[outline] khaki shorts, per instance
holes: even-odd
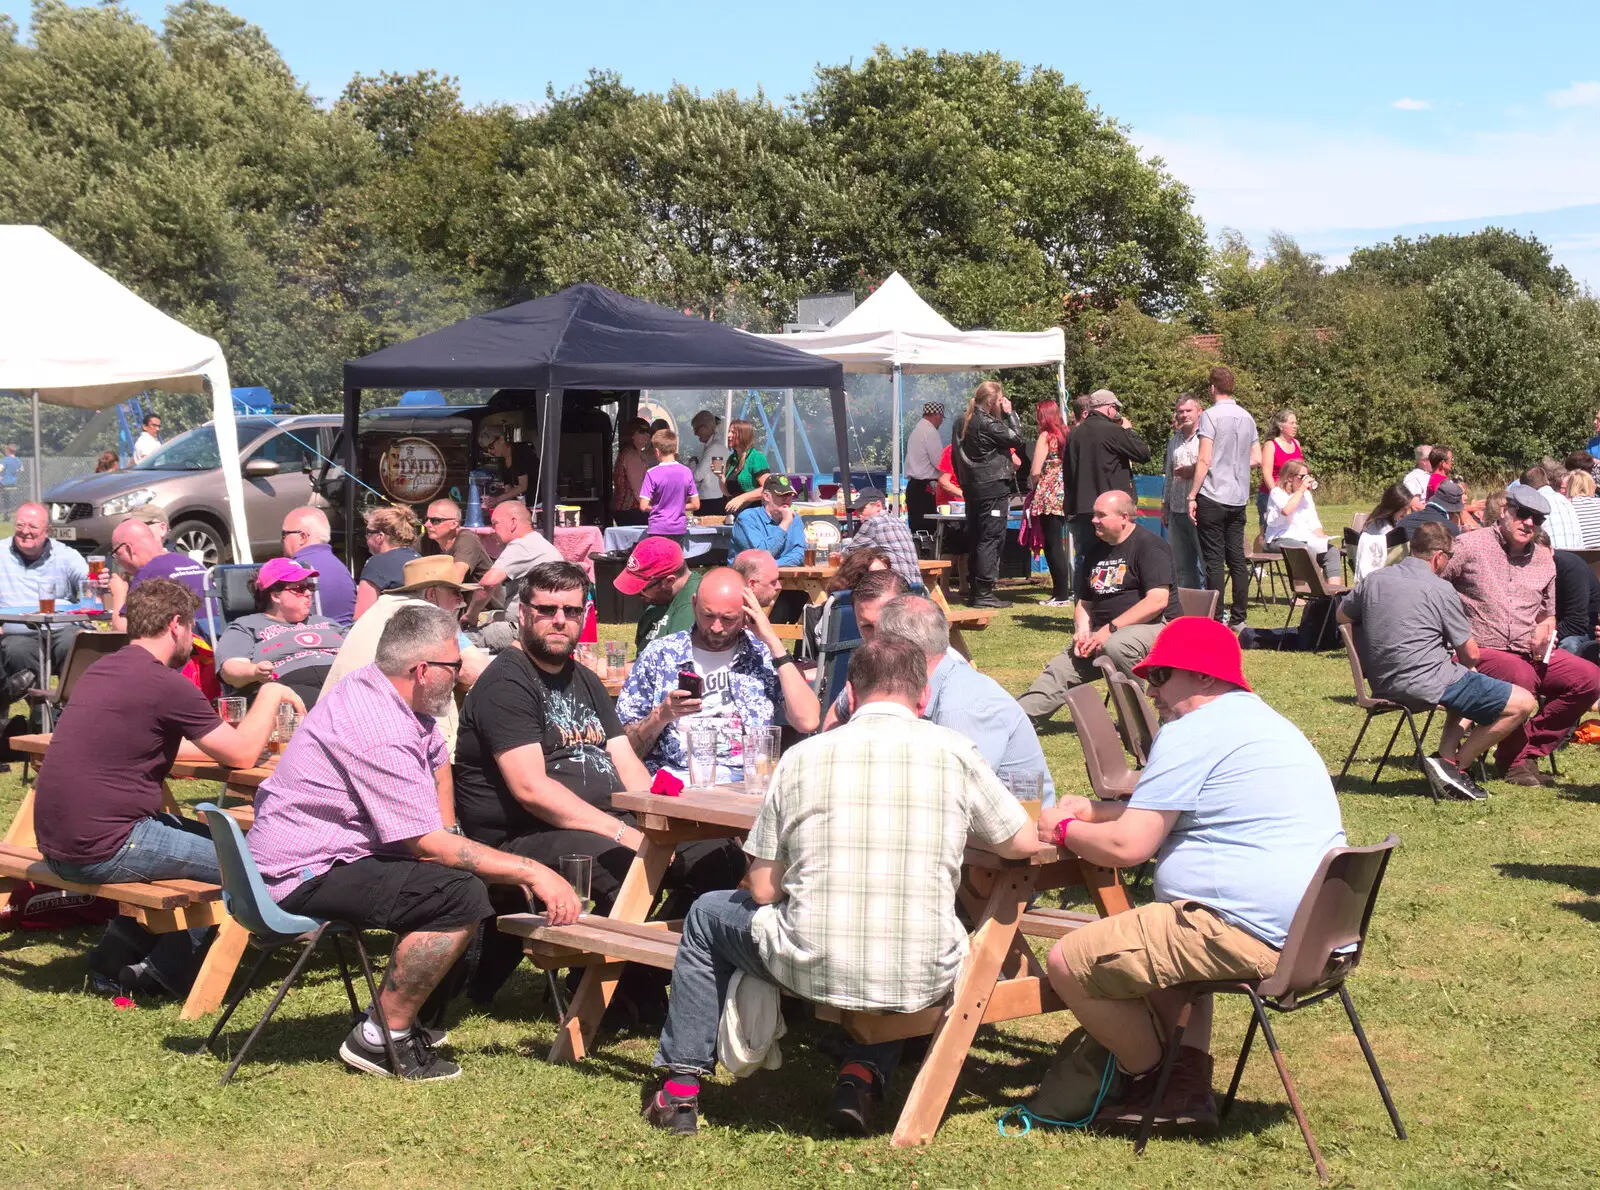
[[[1091,923],[1063,937],[1057,947],[1069,974],[1094,998],[1115,1000],[1134,999],[1180,983],[1262,979],[1274,973],[1280,953],[1198,901],[1153,903]]]

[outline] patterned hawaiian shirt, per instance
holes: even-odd
[[[643,761],[652,773],[664,767],[682,779],[687,773],[686,731],[696,727],[712,728],[718,735],[718,782],[743,780],[742,731],[748,727],[786,724],[780,681],[767,648],[747,629],[726,668],[707,673],[696,661],[691,629],[655,639],[640,653],[616,702],[617,715],[624,726],[646,719],[679,683],[679,671],[693,668],[705,682],[702,713],[681,719],[664,730]]]

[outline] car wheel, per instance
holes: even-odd
[[[170,533],[173,550],[179,553],[198,556],[208,566],[231,562],[231,543],[211,525],[199,520],[186,520],[172,526]]]

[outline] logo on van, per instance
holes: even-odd
[[[409,437],[391,441],[380,457],[378,471],[381,485],[389,496],[399,503],[418,503],[431,500],[444,488],[447,476],[444,454],[428,439]]]

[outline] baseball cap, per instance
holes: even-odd
[[[787,475],[779,474],[769,475],[764,491],[777,496],[794,496],[796,491],[791,481]]]
[[[1087,407],[1091,409],[1109,407],[1121,408],[1121,402],[1110,389],[1099,389],[1090,394]]]
[[[1153,668],[1169,667],[1211,676],[1249,691],[1253,690],[1242,673],[1242,653],[1238,640],[1228,627],[1207,617],[1183,616],[1169,622],[1160,632],[1147,656],[1132,669],[1136,676],[1143,677]]]
[[[1459,483],[1447,480],[1439,484],[1430,502],[1447,513],[1460,513],[1464,507],[1464,490]]]
[[[923,416],[942,415],[945,413],[945,405],[941,402],[925,402],[923,406]]]
[[[319,571],[301,565],[288,558],[280,557],[269,560],[261,568],[256,577],[257,588],[262,590],[280,583],[290,583],[318,577]]]
[[[684,566],[684,555],[680,546],[672,540],[661,537],[645,537],[636,547],[623,570],[614,580],[614,588],[624,595],[636,595],[654,581],[677,574]]]
[[[167,524],[169,519],[166,511],[160,504],[149,502],[131,509],[125,519],[132,519],[141,521],[147,524]]]
[[[1508,501],[1516,504],[1525,510],[1547,516],[1552,512],[1549,502],[1541,492],[1525,484],[1519,482],[1509,485],[1506,490]]]
[[[856,491],[850,502],[850,509],[858,510],[871,503],[885,501],[885,494],[879,489],[872,487],[867,487]]]

